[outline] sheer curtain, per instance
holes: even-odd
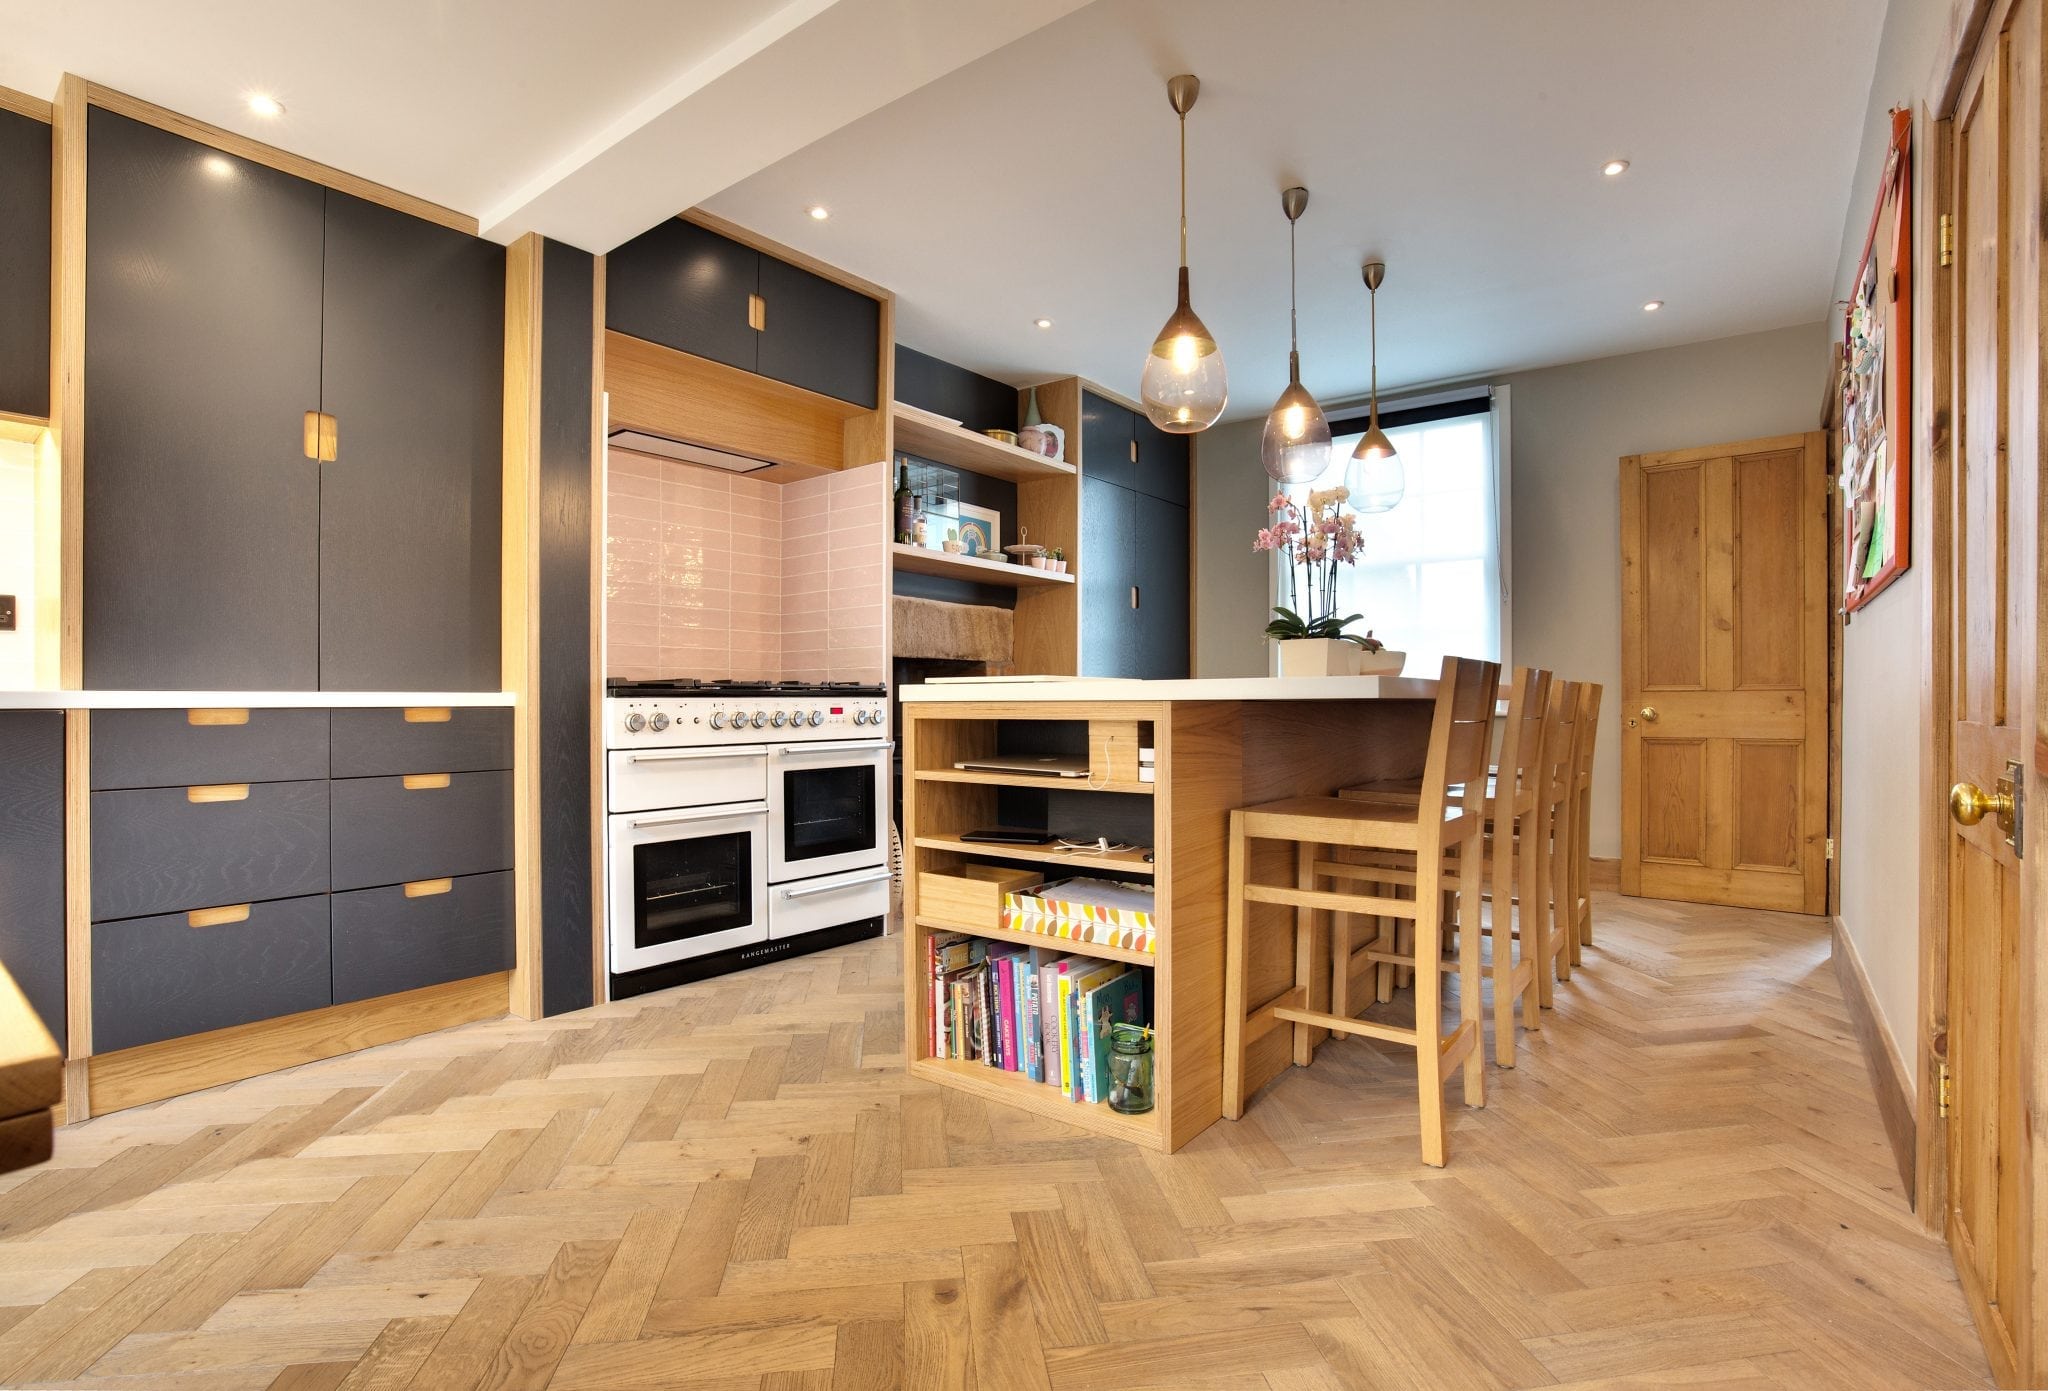
[[[1370,631],[1389,648],[1408,652],[1407,674],[1434,675],[1446,654],[1502,660],[1505,592],[1503,581],[1501,476],[1495,446],[1495,414],[1490,412],[1408,424],[1383,422],[1405,465],[1406,489],[1402,502],[1391,511],[1359,517],[1365,545],[1358,564],[1338,569],[1338,614],[1363,614],[1350,631]],[[1362,429],[1354,428],[1334,439],[1331,470],[1313,483],[1291,491],[1299,498],[1342,481]]]

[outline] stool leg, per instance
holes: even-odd
[[[1511,928],[1511,854],[1503,835],[1505,828],[1497,824],[1486,858],[1492,892],[1493,912],[1492,952],[1493,1008],[1495,1035],[1495,1062],[1503,1068],[1513,1067],[1515,1062],[1515,958]],[[1474,839],[1474,847],[1484,846],[1484,840]],[[1478,909],[1475,895],[1474,912]]]
[[[1236,1121],[1244,1113],[1246,1052],[1244,1040],[1247,1014],[1245,892],[1247,855],[1242,813],[1231,812],[1227,872],[1225,1004],[1223,1066],[1223,1108],[1225,1117]]]
[[[1459,1028],[1469,1021],[1477,1037],[1462,1063],[1464,1099],[1469,1107],[1485,1106],[1485,1059],[1483,1024],[1481,937],[1479,918],[1482,890],[1479,836],[1475,835],[1467,839],[1458,852],[1458,898]],[[1513,1033],[1511,1019],[1506,1039],[1511,1061]]]
[[[1533,833],[1525,835],[1523,849],[1535,866],[1535,895],[1523,899],[1523,934],[1534,953],[1534,973],[1538,979],[1540,1007],[1554,1008],[1554,963],[1552,903],[1552,859],[1548,829],[1550,810],[1540,806],[1532,813]]]
[[[1298,907],[1295,913],[1295,985],[1303,990],[1307,1009],[1327,1013],[1327,1005],[1318,978],[1317,945],[1319,910]],[[1293,1059],[1296,1066],[1305,1067],[1312,1065],[1315,1049],[1323,1032],[1311,1025],[1295,1024],[1293,1028]],[[1303,889],[1316,888],[1314,863],[1319,847],[1308,843],[1296,842],[1296,887]]]
[[[1575,955],[1572,944],[1574,910],[1570,901],[1571,869],[1570,865],[1571,839],[1569,824],[1570,808],[1568,803],[1558,806],[1551,846],[1552,867],[1551,874],[1554,923],[1552,947],[1558,981],[1570,981]]]
[[[1542,942],[1537,923],[1540,918],[1541,888],[1539,882],[1540,857],[1535,852],[1534,823],[1539,817],[1532,812],[1520,818],[1519,834],[1512,849],[1519,902],[1512,915],[1519,925],[1519,960],[1527,968],[1521,1008],[1523,1025],[1533,1033],[1541,1030],[1541,1007],[1547,1002],[1543,996],[1542,982],[1547,966],[1541,954]],[[1509,916],[1496,906],[1497,921]],[[1496,949],[1501,945],[1497,934]]]
[[[1376,1001],[1383,1004],[1392,1001],[1394,990],[1394,972],[1392,963],[1383,961],[1375,964],[1374,973],[1375,986],[1374,993]],[[1398,951],[1398,919],[1380,917],[1375,919],[1376,927],[1375,949],[1384,952]],[[1391,896],[1398,896],[1398,888],[1389,885],[1385,891]]]
[[[1330,1013],[1344,1017],[1354,1017],[1350,986],[1351,960],[1356,949],[1353,934],[1356,915],[1332,912],[1329,917],[1331,983],[1330,988]]]
[[[1441,897],[1441,856],[1427,853],[1418,857],[1417,912],[1413,930],[1415,961],[1415,1021],[1421,1151],[1424,1164],[1441,1168],[1445,1163],[1445,1122],[1442,1089],[1442,1025],[1441,972],[1435,967],[1442,950]]]

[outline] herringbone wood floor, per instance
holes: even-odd
[[[895,938],[547,1022],[476,1025],[93,1121],[62,1132],[51,1165],[0,1182],[0,1384],[168,1388],[755,1387],[1158,1387],[1293,1391],[1337,1387],[1954,1387],[1988,1382],[1945,1252],[1907,1214],[1816,920],[1602,898],[1602,943],[1483,1113],[1455,1108],[1449,1169],[1417,1164],[1411,1074],[1366,1043],[1339,1041],[1177,1156],[1155,1156],[903,1078]]]

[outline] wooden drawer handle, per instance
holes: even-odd
[[[404,775],[402,779],[403,787],[407,790],[447,789],[451,783],[451,775],[446,773]]]
[[[187,710],[187,725],[202,727],[243,726],[249,722],[249,711],[245,709],[194,709]]]
[[[188,802],[196,804],[244,801],[249,797],[250,785],[246,783],[231,784],[187,786],[186,791]]]
[[[250,918],[251,904],[245,903],[190,911],[187,915],[188,927],[201,928],[243,922]]]
[[[445,723],[452,719],[452,710],[447,707],[406,707],[403,712],[403,720],[408,723]]]
[[[333,414],[307,410],[303,418],[303,452],[306,458],[320,462],[335,462],[338,456],[338,422]]]
[[[402,886],[405,898],[415,898],[440,895],[452,892],[452,877],[438,878],[407,882]]]

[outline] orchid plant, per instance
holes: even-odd
[[[1254,550],[1278,552],[1286,558],[1289,606],[1275,606],[1275,619],[1266,626],[1266,634],[1277,639],[1325,638],[1351,642],[1372,653],[1384,647],[1369,631],[1362,637],[1343,631],[1362,614],[1336,615],[1338,566],[1356,564],[1364,545],[1356,513],[1343,509],[1350,492],[1342,485],[1313,492],[1300,504],[1283,492],[1275,493],[1269,504],[1270,524],[1258,530]]]

